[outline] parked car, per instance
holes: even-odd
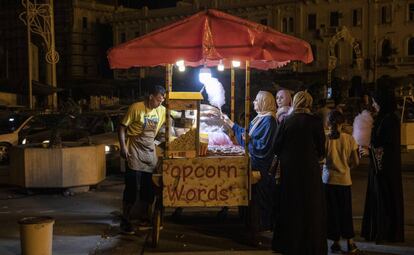
[[[8,152],[10,147],[18,144],[19,139],[18,135],[21,130],[30,120],[34,115],[30,113],[21,113],[5,112],[1,112],[0,115],[0,165],[4,165],[9,163],[9,157]]]
[[[77,115],[61,114],[51,114],[37,115],[30,119],[22,129],[19,134],[19,144],[30,144],[48,146],[53,146],[53,144],[70,144],[74,145],[91,144],[104,144],[107,163],[107,169],[120,167],[119,147],[119,143],[116,130],[118,124],[124,113],[118,112],[102,111],[104,112],[97,112],[85,113]]]

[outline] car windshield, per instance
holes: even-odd
[[[11,133],[18,129],[22,124],[22,123],[30,117],[30,115],[21,115],[17,114],[9,115],[11,114],[7,114],[3,115],[0,115],[0,134],[4,134]]]

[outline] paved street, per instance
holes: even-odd
[[[102,183],[99,189],[77,194],[73,196],[63,196],[61,190],[41,190],[29,195],[14,187],[0,186],[0,255],[20,254],[19,229],[17,222],[21,217],[47,215],[55,218],[56,222],[54,227],[53,254],[200,254],[272,254],[268,251],[271,233],[263,234],[263,247],[256,248],[248,245],[248,233],[238,219],[236,208],[231,208],[228,219],[222,222],[215,217],[219,208],[199,209],[186,208],[180,220],[174,222],[170,217],[172,210],[166,210],[166,221],[161,236],[159,248],[153,249],[145,244],[148,237],[148,232],[143,231],[133,236],[124,236],[119,234],[119,209],[121,205],[122,181],[121,176],[112,176]],[[361,248],[369,254],[414,254],[414,171],[404,173],[406,240],[405,244],[379,245],[363,242],[359,237],[359,232],[363,210],[366,184],[366,166],[364,163],[359,169],[353,172],[353,191],[354,219],[357,236],[356,240]]]

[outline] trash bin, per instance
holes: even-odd
[[[52,217],[44,216],[42,217],[26,217],[19,220],[20,228],[20,235],[22,255],[51,255],[52,253],[53,228],[54,220]]]

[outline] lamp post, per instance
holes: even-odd
[[[29,0],[21,0],[22,5],[27,9],[19,15],[20,20],[26,24],[27,28],[28,57],[28,71],[29,101],[29,106],[31,110],[33,108],[32,95],[32,71],[31,46],[31,33],[39,35],[44,41],[47,49],[45,57],[47,63],[51,65],[51,73],[50,82],[53,88],[56,88],[57,84],[56,79],[56,64],[59,60],[59,55],[55,48],[54,19],[53,4],[53,0],[49,0],[48,3],[38,3],[34,0],[34,3]],[[55,110],[57,107],[57,95],[54,91],[52,98],[52,106]]]

